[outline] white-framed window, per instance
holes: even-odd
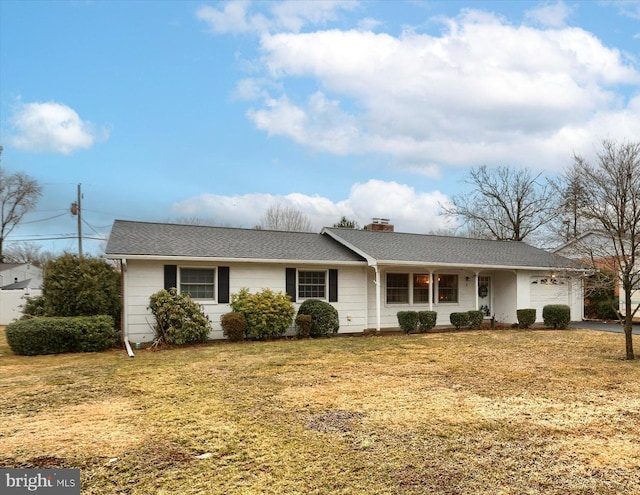
[[[326,271],[305,270],[298,270],[298,297],[301,299],[311,298],[316,299],[326,299],[327,289],[327,275]]]
[[[432,280],[429,274],[416,272],[417,273],[386,273],[386,302],[389,304],[405,304],[420,305],[429,304],[429,299],[430,285]],[[441,303],[458,303],[459,287],[458,289],[459,277],[455,274],[438,274],[434,276],[435,287],[433,289],[433,294],[434,302]]]
[[[438,303],[445,303],[458,302],[458,275],[454,274],[438,274],[437,278],[438,280]]]
[[[416,304],[429,303],[429,298],[430,276],[428,273],[418,273],[420,274],[413,273],[413,303]]]
[[[394,303],[407,304],[409,303],[409,273],[387,273],[386,278],[387,283],[386,286],[387,303],[394,304]]]
[[[204,300],[215,300],[215,286],[216,268],[204,268],[180,267],[179,272],[179,285],[180,293],[186,293],[193,299]]]

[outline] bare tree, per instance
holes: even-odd
[[[553,217],[555,209],[552,205],[552,188],[546,181],[543,185],[540,181],[541,174],[533,176],[527,169],[515,169],[504,166],[493,169],[482,166],[471,170],[464,182],[474,187],[470,194],[453,195],[450,206],[444,206],[443,211],[447,216],[460,218],[472,236],[492,239],[521,241],[549,223]]]
[[[275,204],[268,208],[262,217],[260,225],[255,228],[263,229],[285,231],[312,232],[313,228],[309,219],[305,214],[291,206],[284,206],[280,204]]]
[[[28,263],[38,267],[44,267],[49,260],[55,259],[57,255],[50,251],[42,251],[42,246],[36,244],[24,242],[12,242],[7,245],[4,254],[4,261],[12,263]]]
[[[596,273],[613,273],[616,277],[624,299],[623,312],[618,308],[613,308],[620,314],[626,342],[626,359],[634,359],[632,332],[632,321],[639,309],[640,304],[632,304],[632,296],[640,287],[640,142],[618,143],[608,140],[603,142],[595,164],[590,163],[580,156],[574,155],[574,168],[582,178],[584,200],[580,204],[579,215],[586,222],[597,227],[597,231],[579,246],[583,258],[589,262]]]
[[[21,172],[10,174],[0,166],[0,262],[4,261],[3,250],[4,243],[7,237],[19,223],[27,212],[33,209],[41,195],[42,189],[36,180]],[[0,156],[2,152],[2,148],[0,146]]]

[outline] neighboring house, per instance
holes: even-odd
[[[41,295],[41,291],[43,279],[43,269],[27,263],[0,263],[0,325],[6,325],[23,315],[21,310],[26,297],[35,297]]]
[[[553,252],[558,255],[577,260],[582,260],[591,267],[600,270],[604,270],[615,273],[619,268],[618,260],[616,257],[613,241],[605,235],[596,231],[587,231],[576,238],[557,248]],[[623,316],[626,312],[625,303],[625,294],[619,278],[614,288],[614,295],[619,298],[619,310]],[[632,307],[640,306],[640,287],[632,292],[631,299]],[[634,321],[640,320],[640,315],[636,314]],[[585,293],[585,299],[588,299],[588,294]]]
[[[487,317],[494,316],[499,322],[512,323],[517,321],[516,310],[523,308],[537,308],[537,321],[542,321],[542,307],[547,304],[566,304],[570,306],[572,319],[580,319],[582,314],[582,270],[575,262],[520,242],[484,240],[393,232],[390,225],[363,230],[324,228],[321,234],[121,221],[116,219],[106,250],[106,257],[123,262],[123,334],[132,342],[148,342],[154,338],[153,317],[148,309],[149,297],[160,289],[174,287],[189,294],[200,303],[212,322],[211,338],[223,338],[219,317],[230,310],[230,296],[245,286],[252,292],[267,288],[288,293],[296,307],[306,298],[325,299],[338,310],[341,334],[398,327],[397,312],[403,310],[434,310],[438,312],[437,325],[449,325],[449,313],[483,308]]]

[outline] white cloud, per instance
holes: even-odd
[[[307,215],[316,232],[325,226],[331,226],[343,216],[358,222],[361,227],[369,223],[373,217],[389,218],[397,231],[423,233],[445,229],[452,226],[451,221],[440,214],[440,205],[447,203],[449,198],[437,191],[425,193],[417,191],[412,187],[407,185],[370,179],[367,183],[357,183],[352,186],[349,197],[342,201],[334,202],[326,198],[295,193],[286,195],[252,194],[233,196],[206,194],[174,204],[172,210],[176,217],[188,217],[211,218],[219,225],[224,225],[251,228],[260,223],[261,217],[269,206],[276,204],[293,207]],[[385,198],[383,203],[379,198]]]
[[[621,138],[634,138],[626,133],[638,126],[640,118],[617,91],[622,86],[640,84],[640,71],[625,62],[619,50],[607,48],[592,34],[579,28],[539,29],[528,26],[514,26],[491,14],[470,10],[448,21],[448,29],[439,37],[409,31],[398,37],[383,33],[331,30],[302,33],[265,34],[260,38],[266,77],[286,88],[289,81],[311,80],[314,89],[305,95],[296,85],[296,93],[270,90],[261,108],[253,108],[247,114],[257,127],[272,135],[284,136],[311,148],[337,154],[380,153],[391,155],[394,162],[427,175],[438,176],[438,165],[466,166],[500,162],[541,168],[557,166],[570,152],[600,140],[601,122],[608,121],[607,134]]]
[[[34,152],[48,152],[69,154],[80,149],[88,149],[94,144],[98,137],[91,123],[82,120],[74,110],[64,104],[53,102],[45,103],[20,103],[10,121],[15,133],[9,137],[11,145],[22,150]],[[103,131],[101,137],[106,138],[109,134]]]
[[[358,2],[351,0],[287,0],[279,2],[269,2],[269,15],[250,13],[252,2],[248,0],[232,0],[223,4],[222,8],[216,8],[209,6],[202,6],[196,11],[196,16],[207,24],[210,30],[215,33],[246,33],[250,32],[263,33],[275,30],[298,32],[306,25],[321,25],[337,19],[339,10],[352,10],[357,7]]]
[[[546,3],[534,9],[528,10],[526,13],[526,18],[543,26],[556,28],[563,27],[567,18],[572,13],[572,9],[562,1],[559,1],[554,3]]]

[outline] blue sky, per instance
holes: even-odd
[[[388,217],[400,232],[427,232],[448,227],[439,206],[466,188],[461,182],[470,167],[507,165],[555,174],[571,163],[574,152],[591,157],[603,139],[636,140],[640,137],[640,1],[598,2],[314,1],[253,2],[0,0],[0,141],[4,148],[1,165],[9,171],[24,171],[42,183],[44,193],[37,207],[7,240],[35,242],[52,251],[76,250],[77,240],[60,238],[75,235],[77,222],[68,212],[81,182],[85,236],[105,239],[114,219],[169,221],[192,216],[224,226],[254,227],[270,205],[292,206],[304,212],[318,230],[346,216],[364,225],[373,217]],[[105,241],[85,239],[84,249],[99,255]]]

